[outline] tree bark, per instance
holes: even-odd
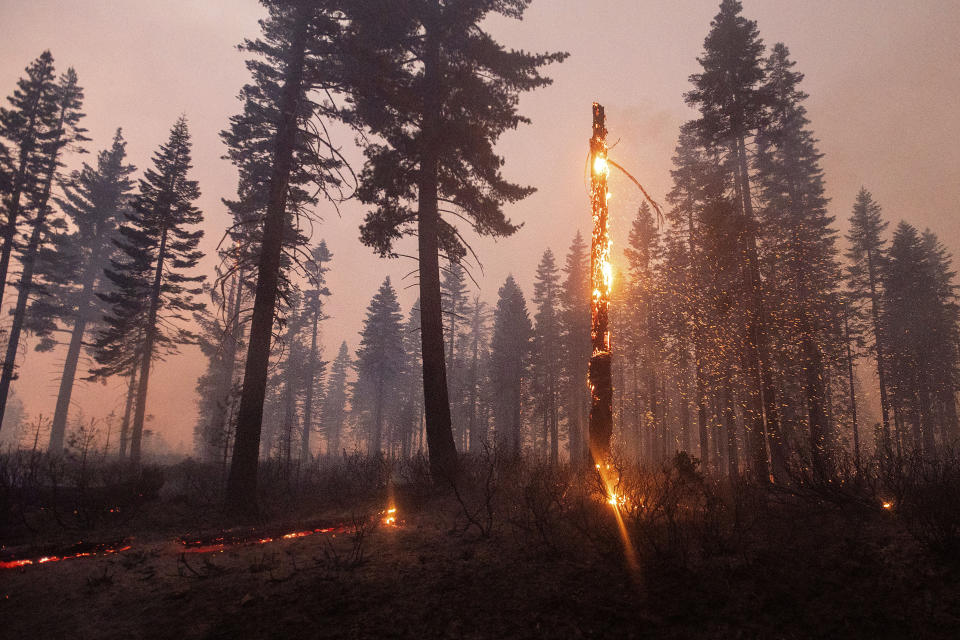
[[[450,481],[456,476],[457,454],[451,426],[451,417],[446,374],[439,268],[439,236],[438,186],[439,146],[438,131],[441,119],[440,91],[441,85],[439,25],[440,19],[440,4],[434,1],[430,3],[431,14],[427,27],[424,67],[424,114],[421,134],[420,171],[418,186],[418,246],[422,357],[426,434],[431,472],[436,481]]]
[[[286,223],[286,202],[297,132],[297,121],[302,90],[306,52],[308,13],[305,7],[297,12],[296,26],[289,53],[286,74],[279,107],[280,111],[270,189],[270,198],[265,217],[256,291],[250,331],[250,336],[231,467],[227,485],[226,500],[235,512],[251,515],[257,513],[256,494],[261,428],[267,380],[284,230]]]

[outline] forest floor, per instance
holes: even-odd
[[[776,497],[721,535],[710,533],[709,518],[690,528],[678,522],[646,530],[638,519],[625,539],[619,532],[613,508],[599,501],[595,508],[542,511],[528,486],[525,498],[488,512],[467,497],[396,492],[397,524],[384,523],[386,506],[367,506],[360,517],[343,508],[317,512],[293,525],[276,521],[245,532],[250,541],[188,552],[181,539],[192,541],[203,533],[182,517],[162,526],[144,517],[124,530],[100,531],[122,551],[0,570],[0,636],[12,638],[198,638],[872,638],[960,638],[960,562],[945,561],[904,528],[893,509],[841,510],[817,500]],[[177,507],[159,500],[148,509],[164,514]],[[282,537],[306,530],[311,535]]]

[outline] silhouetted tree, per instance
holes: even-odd
[[[354,365],[357,372],[357,378],[352,395],[352,409],[363,428],[369,454],[375,455],[382,451],[384,428],[397,417],[400,408],[398,398],[405,361],[402,333],[402,316],[395,292],[388,276],[383,283],[369,305],[360,335],[361,339]]]
[[[851,327],[854,333],[866,337],[868,347],[875,357],[880,393],[884,445],[890,444],[890,401],[887,381],[886,348],[881,317],[883,306],[882,275],[886,260],[886,243],[882,235],[888,224],[882,218],[882,210],[865,188],[861,188],[854,203],[847,239],[850,244],[846,256],[848,260],[847,275],[852,306]]]
[[[562,406],[567,428],[569,453],[571,462],[578,463],[587,459],[586,427],[590,400],[586,382],[587,368],[592,351],[591,334],[591,288],[590,259],[587,245],[578,231],[572,242],[566,257],[563,272],[565,277],[560,294],[560,314],[562,321],[563,352],[563,381],[564,389]]]
[[[204,255],[196,248],[204,232],[196,228],[203,220],[202,214],[193,204],[200,194],[197,182],[189,179],[191,142],[186,120],[182,116],[172,127],[168,141],[154,154],[153,168],[147,170],[132,205],[120,230],[121,238],[117,243],[123,253],[105,273],[116,289],[101,296],[112,307],[97,341],[97,360],[106,364],[115,360],[114,352],[127,349],[134,335],[138,359],[137,389],[131,441],[130,458],[134,464],[139,463],[151,363],[166,353],[176,352],[178,345],[196,343],[198,336],[184,325],[188,314],[202,310],[205,304],[193,301],[202,290],[197,286],[206,276],[188,274]]]
[[[494,17],[521,18],[530,0],[442,2],[398,2],[383,0],[352,4],[347,11],[353,19],[353,42],[378,44],[356,56],[357,69],[350,76],[357,82],[356,113],[378,141],[365,146],[366,164],[361,176],[360,200],[375,207],[367,216],[361,230],[361,240],[383,256],[395,256],[394,242],[401,237],[415,232],[418,243],[422,354],[427,437],[432,473],[438,478],[452,475],[456,465],[456,449],[452,432],[445,361],[439,265],[440,252],[458,262],[467,251],[453,218],[459,218],[481,235],[499,237],[511,235],[519,228],[504,215],[503,203],[519,201],[534,190],[508,182],[500,173],[502,163],[493,146],[503,132],[527,121],[517,110],[519,94],[550,83],[539,71],[544,65],[563,60],[566,54],[535,54],[505,49],[489,34],[487,19]]]
[[[60,77],[54,92],[56,110],[54,119],[38,138],[37,172],[41,178],[28,193],[28,207],[32,217],[29,222],[30,231],[26,245],[20,252],[21,273],[18,285],[18,295],[16,303],[0,380],[0,423],[4,413],[11,382],[14,378],[15,364],[18,353],[20,336],[25,323],[28,303],[33,294],[45,295],[44,291],[38,291],[34,279],[40,254],[54,241],[55,235],[66,232],[66,221],[50,207],[50,199],[58,171],[63,166],[62,157],[65,151],[84,152],[80,145],[88,139],[79,123],[84,115],[81,111],[83,96],[75,71],[71,68]]]
[[[55,127],[58,113],[58,94],[52,53],[45,51],[26,68],[26,76],[18,80],[17,87],[8,99],[11,108],[0,108],[0,140],[6,140],[11,146],[14,157],[9,157],[5,149],[4,158],[9,161],[3,192],[3,204],[5,219],[3,223],[3,244],[0,250],[0,303],[2,303],[11,259],[24,205],[24,195],[41,190],[47,164],[43,141]]]
[[[342,342],[336,358],[333,360],[324,395],[322,423],[326,438],[326,449],[328,455],[338,455],[341,449],[341,440],[344,424],[347,414],[348,390],[347,381],[352,363],[346,342]]]
[[[134,186],[130,177],[136,167],[126,163],[126,144],[118,128],[110,148],[99,153],[96,168],[85,163],[80,171],[74,172],[63,188],[64,194],[58,203],[75,231],[53,235],[53,242],[40,252],[37,279],[44,294],[33,300],[28,312],[27,327],[41,338],[36,350],[50,350],[58,343],[54,334],[61,331],[68,332],[70,336],[64,361],[55,411],[52,419],[49,449],[53,453],[63,450],[64,436],[77,369],[87,335],[97,329],[106,310],[96,292],[105,288],[104,267],[117,252],[116,240],[119,225],[129,204],[129,195]]]
[[[490,369],[492,389],[494,396],[493,416],[497,443],[511,455],[516,456],[520,454],[523,441],[523,399],[529,383],[528,374],[532,336],[533,330],[523,294],[511,275],[500,289],[497,306],[494,315],[494,327],[491,343]]]
[[[342,156],[313,120],[339,113],[329,101],[318,103],[309,98],[312,91],[332,88],[330,42],[342,30],[329,1],[291,2],[287,0],[264,0],[270,16],[261,21],[262,39],[244,42],[241,48],[255,56],[247,63],[254,80],[241,93],[245,111],[231,121],[231,129],[224,134],[233,162],[241,168],[240,202],[233,213],[239,224],[248,228],[237,241],[241,256],[251,257],[251,275],[256,274],[255,295],[234,449],[226,496],[234,510],[249,513],[256,510],[256,484],[261,431],[275,314],[284,273],[284,247],[296,227],[291,220],[293,210],[312,204],[312,197],[304,188],[310,181],[325,195],[341,186]]]
[[[531,391],[535,411],[542,427],[535,440],[543,443],[544,452],[555,466],[559,461],[559,415],[561,388],[562,364],[561,330],[559,309],[560,275],[552,251],[548,248],[544,253],[537,268],[535,280],[533,301],[536,307],[532,344]]]

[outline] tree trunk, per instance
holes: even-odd
[[[123,419],[121,424],[120,441],[119,458],[122,460],[126,458],[129,439],[129,429],[136,386],[136,362],[131,366],[131,372],[130,372]]]
[[[763,482],[769,482],[769,471],[764,436],[769,439],[774,478],[780,480],[786,477],[786,465],[784,447],[781,436],[775,388],[770,370],[768,342],[766,332],[762,281],[760,275],[759,260],[754,229],[755,223],[753,211],[745,144],[743,136],[739,136],[735,142],[738,162],[738,179],[742,206],[746,261],[746,282],[751,298],[751,307],[748,321],[746,347],[748,365],[757,388],[753,404],[753,453],[756,477]]]
[[[231,466],[225,499],[236,513],[253,514],[257,512],[256,498],[257,474],[263,411],[268,373],[273,324],[277,294],[284,231],[286,224],[288,186],[297,134],[297,122],[302,91],[309,14],[307,8],[301,8],[297,15],[295,31],[288,56],[287,70],[279,106],[280,111],[270,188],[270,198],[264,223],[261,252],[246,364]]]
[[[309,462],[311,457],[310,446],[310,438],[312,429],[313,415],[314,389],[316,381],[316,366],[318,346],[319,307],[314,312],[312,321],[311,344],[306,376],[305,400],[303,422],[303,434],[301,444],[300,461]]]
[[[859,471],[861,466],[860,447],[860,440],[854,379],[854,365],[849,331],[848,314],[844,310],[844,337],[846,349],[848,381],[854,443],[854,460],[856,469]]]
[[[97,272],[101,269],[101,246],[91,256],[85,270],[82,290],[61,377],[56,406],[51,428],[49,451],[56,454],[62,451],[66,426],[75,378],[82,349],[83,341],[90,312],[90,303],[93,298]]]
[[[881,303],[877,287],[878,274],[873,253],[868,250],[867,257],[871,304],[871,314],[874,327],[874,334],[876,354],[877,371],[880,390],[881,407],[883,434],[886,446],[889,446],[890,435],[889,410],[889,399],[886,381],[885,352],[881,328],[880,315],[880,307]]]
[[[426,434],[431,472],[437,482],[451,480],[456,475],[457,454],[451,426],[451,417],[446,374],[439,268],[439,224],[438,197],[439,141],[437,131],[441,118],[440,89],[441,85],[440,68],[439,3],[435,0],[430,3],[431,15],[427,28],[424,67],[424,115],[421,136],[420,174],[418,184],[418,239],[422,358]]]
[[[225,350],[216,392],[218,397],[222,399],[222,407],[214,416],[207,439],[209,446],[213,441],[222,444],[223,449],[219,457],[226,456],[226,451],[228,447],[231,405],[230,398],[233,393],[234,383],[234,376],[238,346],[242,338],[242,329],[240,321],[240,313],[242,301],[243,278],[243,272],[239,270],[234,279],[231,289],[229,307],[225,329]],[[214,453],[211,447],[210,454]]]
[[[146,403],[151,363],[156,333],[157,316],[162,288],[163,272],[168,234],[165,225],[161,230],[161,239],[157,259],[157,264],[149,304],[140,363],[140,370],[138,378],[138,387],[131,439],[130,460],[134,466],[139,465],[141,457],[142,434],[146,413]]]

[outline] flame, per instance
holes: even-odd
[[[886,501],[882,502],[882,508],[885,509],[890,509],[893,507],[893,503],[889,501]]]
[[[395,507],[391,507],[386,510],[386,514],[383,519],[383,523],[388,526],[396,526],[397,522],[396,514],[397,510]]]
[[[596,175],[604,175],[604,176],[609,174],[609,165],[605,156],[606,155],[598,155],[594,158],[593,167],[593,173]]]

